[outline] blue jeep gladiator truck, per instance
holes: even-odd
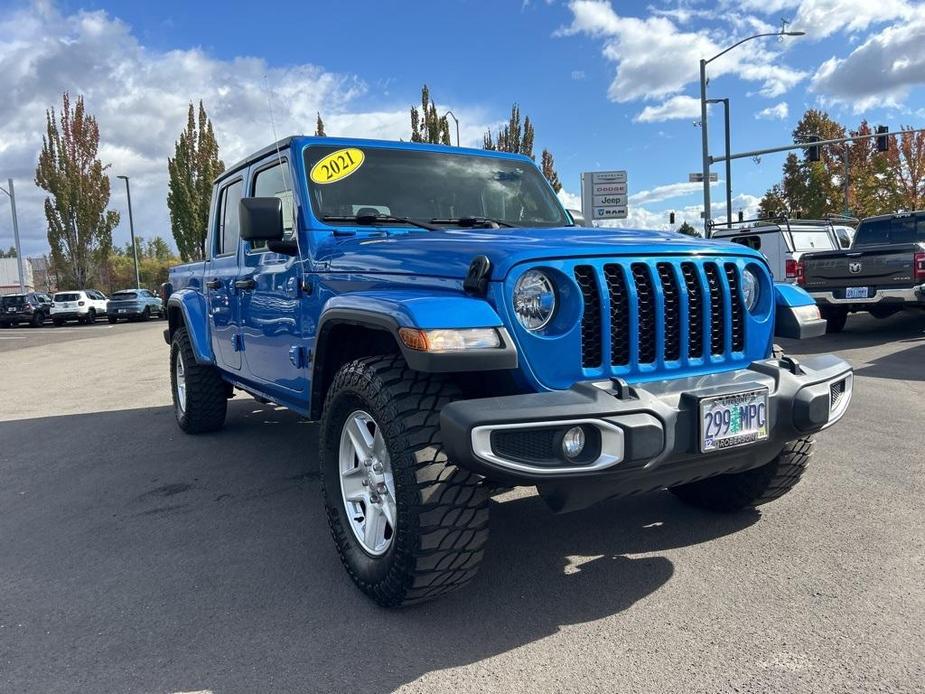
[[[577,227],[532,161],[520,155],[431,145],[297,136],[273,144],[225,171],[215,182],[205,260],[173,268],[167,284],[171,381],[177,422],[188,434],[219,430],[225,423],[227,401],[236,388],[320,422],[320,474],[329,527],[346,569],[359,588],[381,605],[395,606],[433,598],[466,584],[475,575],[486,546],[491,493],[518,485],[532,485],[555,512],[581,509],[604,499],[666,488],[688,503],[722,512],[751,507],[779,498],[797,483],[813,451],[813,435],[844,415],[852,393],[852,368],[834,355],[790,359],[773,345],[774,334],[800,337],[825,331],[812,299],[796,286],[776,287],[763,256],[743,246],[659,232]]]

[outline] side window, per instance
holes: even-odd
[[[732,238],[731,241],[755,250],[761,250],[761,238],[757,235],[752,235],[750,236],[741,236]]]
[[[857,232],[854,244],[855,247],[869,245],[885,244],[889,242],[889,233],[892,219],[887,218],[862,222]]]
[[[288,165],[285,161],[262,170],[256,174],[253,187],[253,197],[279,197],[282,203],[282,209],[284,233],[284,239],[292,239],[294,232],[294,216],[293,197],[291,179]],[[253,244],[254,250],[259,250],[265,247],[265,243]]]
[[[222,189],[218,213],[219,223],[216,241],[215,255],[223,255],[235,253],[240,232],[239,217],[239,205],[243,192],[243,182],[239,180]]]

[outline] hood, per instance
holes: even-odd
[[[334,238],[317,249],[316,259],[326,264],[326,270],[333,272],[409,274],[463,279],[473,258],[479,255],[486,255],[492,263],[492,280],[502,280],[516,264],[527,261],[533,262],[578,257],[614,257],[624,255],[697,254],[761,257],[758,253],[738,244],[689,237],[670,232],[607,228],[564,227],[560,228],[525,228],[492,230],[452,229],[437,231],[419,231],[391,230],[381,233]]]

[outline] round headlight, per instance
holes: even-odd
[[[523,274],[516,284],[513,295],[513,309],[518,320],[525,329],[532,331],[538,331],[545,327],[553,317],[556,306],[556,293],[552,280],[543,272],[536,270],[530,270]]]
[[[750,269],[746,268],[742,274],[742,288],[745,305],[748,311],[754,311],[758,304],[760,292],[760,285],[757,275]]]

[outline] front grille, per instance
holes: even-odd
[[[510,460],[532,462],[555,461],[558,449],[556,442],[557,430],[552,428],[544,429],[529,429],[497,430],[491,433],[491,443],[493,451],[499,456]]]
[[[698,260],[682,262],[636,262],[577,265],[573,270],[584,300],[581,329],[582,367],[591,369],[606,366],[616,367],[616,373],[663,363],[679,364],[703,359],[708,354],[715,360],[732,357],[726,352],[743,353],[745,348],[747,321],[741,291],[740,266],[732,262],[722,263]],[[609,325],[609,335],[603,335]]]

